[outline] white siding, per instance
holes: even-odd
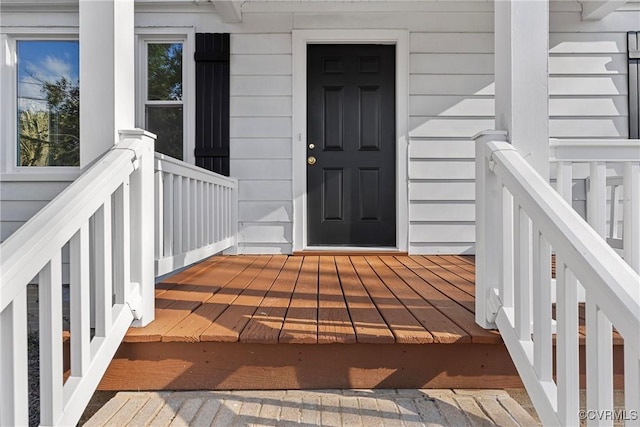
[[[494,127],[493,28],[493,2],[444,2],[251,2],[244,5],[243,22],[235,24],[222,23],[208,6],[165,6],[165,14],[139,7],[135,24],[140,27],[193,27],[196,32],[231,32],[231,120],[230,137],[231,175],[239,178],[239,253],[290,253],[292,246],[292,47],[291,29],[406,28],[410,34],[409,90],[409,173],[410,251],[414,253],[472,253],[474,240],[474,145],[471,138],[476,132]],[[550,23],[550,95],[551,133],[553,137],[627,137],[626,31],[638,29],[639,15],[637,10],[618,11],[601,21],[583,22],[578,2],[553,2]],[[29,191],[19,191],[3,182],[1,217],[2,239],[58,192],[46,189],[60,183],[42,184],[43,195],[28,196],[39,186],[30,183]],[[18,27],[51,25],[48,14],[28,12],[3,15],[3,26],[14,25]],[[72,13],[56,13],[55,21],[61,25],[77,27],[77,17]],[[578,180],[575,189],[578,207],[584,205],[584,185]]]
[[[231,152],[231,175],[239,178],[239,253],[286,253],[291,251],[293,215],[291,161],[292,61],[290,32],[269,34],[233,34],[231,38]]]
[[[0,185],[0,241],[3,241],[69,185],[69,181],[11,181],[4,179]]]

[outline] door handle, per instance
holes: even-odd
[[[307,163],[310,165],[314,165],[316,162],[316,158],[313,156],[309,156],[307,160]]]

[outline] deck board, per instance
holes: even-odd
[[[465,256],[415,256],[382,254],[353,255],[257,256],[216,256],[179,273],[159,284],[156,291],[156,320],[144,328],[132,328],[125,337],[125,342],[235,342],[259,344],[293,343],[316,344],[343,343],[379,344],[384,343],[413,344],[444,343],[501,343],[498,332],[484,330],[475,323],[473,288],[473,258]]]
[[[364,286],[368,292],[377,308],[389,326],[398,343],[432,343],[434,340],[432,335],[424,327],[407,309],[384,284],[372,269],[364,257],[357,256],[351,258],[352,263]]]
[[[278,338],[289,306],[295,285],[301,269],[303,257],[289,257],[286,261],[275,282],[240,335],[240,342],[249,343],[261,343],[274,344],[278,342]]]
[[[281,270],[286,259],[286,256],[277,256],[272,258],[269,262],[248,286],[240,294],[229,306],[207,329],[203,335],[202,339],[208,341],[235,342],[239,340],[239,336],[242,331],[270,289]]]
[[[356,335],[358,343],[369,343],[374,344],[395,342],[394,336],[389,327],[366,291],[349,258],[345,256],[340,256],[335,258],[345,298]]]
[[[356,338],[355,331],[353,327],[344,297],[334,258],[324,256],[320,258],[319,277],[318,320],[318,343],[356,343]]]
[[[279,338],[279,342],[286,343],[296,343],[309,344],[317,342],[317,312],[318,302],[317,298],[318,294],[318,274],[319,256],[304,257],[301,269],[284,322]]]
[[[230,258],[210,269],[202,272],[189,278],[189,283],[196,282],[207,282],[216,283],[220,290],[214,294],[209,295],[192,313],[182,319],[163,335],[162,341],[167,342],[196,342],[200,341],[200,334],[211,324],[212,320],[220,314],[215,309],[222,311],[226,308],[223,304],[215,305],[210,302],[213,297],[219,298],[220,292],[228,287],[257,260],[254,256],[241,261]],[[222,295],[227,295],[230,293],[226,292]]]

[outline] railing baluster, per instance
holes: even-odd
[[[558,416],[563,426],[579,425],[578,413],[579,409],[579,349],[578,284],[574,276],[566,266],[560,255],[556,255],[556,274],[557,286],[556,309],[557,331],[556,339],[558,403]]]
[[[199,248],[203,246],[204,238],[204,202],[203,183],[200,179],[196,183],[196,190],[197,194],[196,199],[196,217],[197,219],[196,224],[197,224],[194,231],[197,243],[196,248]]]
[[[95,316],[96,320],[96,326],[95,335],[99,337],[106,337],[112,325],[113,276],[112,247],[112,209],[111,196],[105,200],[101,208],[95,213],[95,239],[94,243],[95,259],[95,270],[96,290],[95,301],[96,312]]]
[[[166,173],[163,173],[163,200],[164,220],[162,225],[163,243],[163,252],[164,256],[173,256],[174,226],[174,203],[173,199],[174,191],[174,184],[173,186],[174,175]]]
[[[40,425],[55,425],[62,414],[63,408],[63,389],[62,302],[62,259],[59,251],[47,264],[39,274],[39,319],[40,387]]]
[[[184,225],[182,220],[183,216],[184,202],[185,204],[183,189],[183,177],[179,175],[174,175],[173,188],[174,186],[173,197],[173,231],[174,235],[173,240],[174,248],[172,252],[176,255],[184,252],[183,247],[183,235],[182,233]]]
[[[114,270],[114,283],[115,303],[120,304],[125,304],[125,291],[130,281],[131,274],[130,239],[130,193],[129,178],[120,186],[116,192],[115,202],[114,229],[114,256],[113,260]]]
[[[221,224],[223,215],[218,208],[221,204],[221,186],[216,184],[214,199],[214,204],[213,209],[217,209],[215,211],[219,213],[216,217],[215,222],[215,240],[217,241],[221,240]]]
[[[624,220],[623,227],[623,238],[624,256],[625,260],[636,272],[640,273],[640,162],[626,162],[624,170],[623,185],[624,197],[623,216]]]
[[[505,189],[501,182],[500,189],[502,204],[502,226],[503,230],[502,237],[502,265],[500,281],[501,285],[500,293],[504,308],[505,306],[510,308],[514,306],[514,237],[513,196]]]
[[[165,192],[164,190],[165,184],[164,186],[163,172],[157,169],[154,173],[154,187],[155,197],[154,220],[155,242],[154,248],[155,260],[164,257],[164,217],[165,207],[164,196]]]
[[[590,165],[590,182],[587,209],[587,219],[590,225],[604,238],[606,238],[606,163],[602,162],[592,162]]]
[[[613,411],[613,357],[612,334],[612,325],[605,315],[599,308],[596,301],[593,301],[591,295],[587,293],[586,310],[586,367],[587,377],[587,408],[602,411]],[[587,425],[613,425],[612,420],[598,419],[596,420],[587,420]]]
[[[29,425],[28,390],[28,360],[26,356],[28,350],[27,335],[27,290],[26,286],[0,314],[0,371],[2,378],[0,382],[0,425]]]
[[[190,206],[189,204],[190,212],[190,223],[189,232],[190,236],[189,238],[190,244],[189,249],[192,250],[198,247],[198,239],[197,232],[199,224],[198,217],[199,204],[198,189],[198,184],[197,180],[193,179],[190,182]]]
[[[206,246],[210,244],[211,242],[209,231],[210,229],[210,220],[211,212],[209,208],[209,204],[210,188],[211,184],[207,182],[203,182],[203,186],[202,195],[203,197],[202,201],[203,221],[203,227],[201,231],[202,236],[203,240],[203,245]]]
[[[620,195],[622,189],[620,185],[615,184],[610,186],[611,188],[611,198],[609,226],[609,237],[612,239],[618,238],[619,230],[619,210],[621,199],[621,193]]]
[[[89,266],[89,228],[86,222],[76,233],[70,242],[70,312],[71,376],[84,376],[90,364],[90,322]]]
[[[514,282],[515,326],[517,335],[520,340],[531,341],[531,300],[532,284],[531,267],[532,257],[530,244],[531,242],[531,222],[522,208],[516,204],[514,208],[515,215],[514,240]]]
[[[533,233],[533,313],[534,368],[540,381],[552,381],[552,314],[550,282],[551,280],[551,255],[550,246],[541,234],[534,224]]]
[[[182,214],[183,230],[182,239],[182,252],[188,252],[191,248],[191,243],[190,239],[191,233],[191,226],[192,222],[191,215],[191,205],[193,196],[190,191],[190,183],[191,179],[185,177],[182,181]]]
[[[630,338],[625,339],[624,352],[624,384],[625,406],[628,412],[628,420],[625,421],[625,426],[640,426],[640,409],[637,409],[640,401],[640,338],[636,339],[634,343]],[[635,419],[633,417],[632,410],[636,410]]]

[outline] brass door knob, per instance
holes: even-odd
[[[307,160],[307,163],[310,165],[314,165],[316,162],[316,158],[313,156],[309,156]]]

